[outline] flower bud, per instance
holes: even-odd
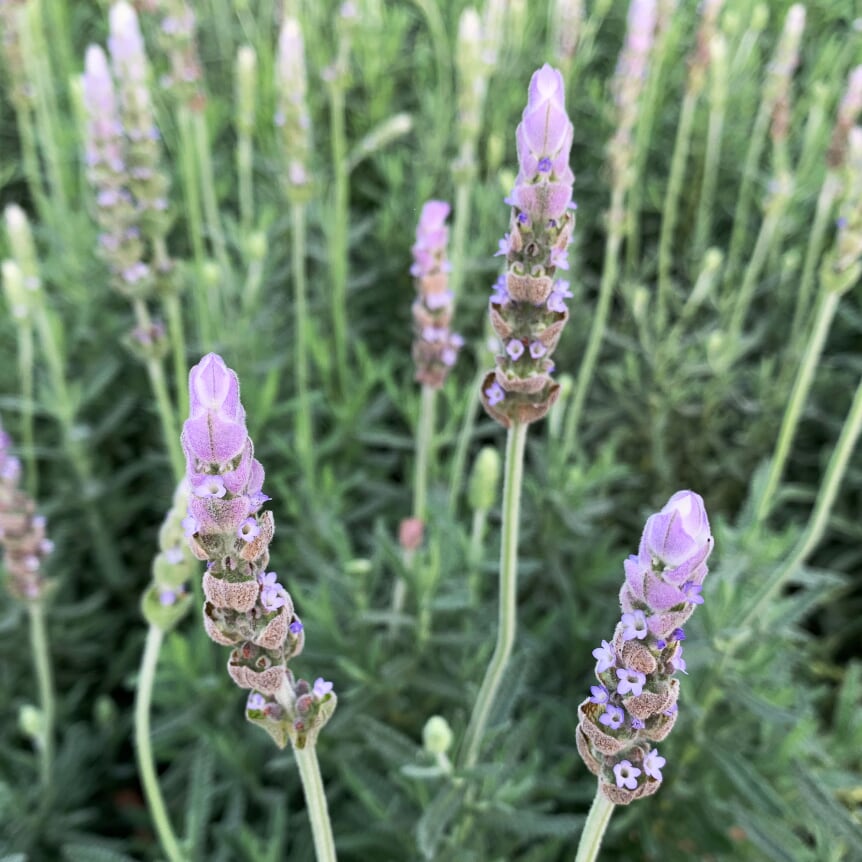
[[[475,460],[469,481],[468,492],[469,505],[473,511],[488,511],[494,506],[497,500],[501,470],[501,459],[497,449],[486,445],[479,452]]]
[[[446,719],[439,715],[434,715],[427,720],[422,730],[423,740],[423,745],[426,751],[433,754],[443,754],[447,753],[451,746],[453,739],[453,733]]]
[[[248,45],[242,45],[237,51],[235,95],[237,113],[236,118],[237,127],[241,134],[250,136],[254,133],[255,117],[255,108],[257,101],[257,58],[254,48]]]

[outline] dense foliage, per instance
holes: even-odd
[[[831,259],[839,201],[828,210],[812,275],[804,272],[837,109],[852,68],[862,60],[861,8],[831,0],[810,0],[798,68],[782,93],[773,57],[790,3],[727,0],[716,26],[724,41],[724,79],[710,58],[696,99],[668,238],[668,190],[699,22],[696,4],[665,2],[631,143],[633,157],[607,328],[577,428],[566,425],[572,385],[528,439],[521,526],[518,641],[478,767],[452,774],[423,746],[422,729],[433,714],[450,722],[457,752],[493,642],[496,613],[497,507],[477,558],[467,486],[470,467],[483,444],[503,448],[503,432],[478,407],[477,385],[492,359],[487,347],[486,312],[516,167],[514,134],[532,71],[547,61],[565,70],[577,209],[570,272],[570,321],[554,356],[557,375],[576,377],[591,330],[606,254],[618,115],[612,82],[626,27],[626,2],[589,2],[569,67],[556,41],[558,2],[488,2],[482,26],[497,26],[492,53],[472,163],[463,162],[465,57],[457,37],[462,0],[357,0],[350,16],[332,2],[208,1],[197,7],[201,81],[161,88],[170,57],[157,3],[139,2],[170,189],[165,231],[185,344],[183,355],[155,357],[168,376],[169,397],[181,405],[188,367],[215,350],[235,369],[276,525],[271,557],[306,627],[298,669],[334,681],[339,706],[317,743],[339,855],[342,860],[559,860],[572,858],[596,784],[575,750],[577,707],[593,681],[591,651],[618,621],[624,557],[636,552],[643,519],[679,488],[693,488],[706,499],[716,543],[702,606],[688,627],[679,721],[661,751],[668,760],[660,793],[616,811],[601,859],[844,861],[862,858],[862,463],[851,439],[832,462],[861,372],[862,311],[856,282],[844,286],[779,486],[769,484],[769,463],[827,281],[818,262]],[[39,702],[25,605],[9,596],[0,607],[0,861],[162,859],[139,781],[132,739],[136,682],[147,626],[140,607],[176,483],[128,299],[112,288],[84,157],[85,119],[79,77],[87,44],[107,42],[107,4],[0,0],[0,7],[28,9],[19,67],[6,63],[0,97],[0,205],[20,204],[33,224],[47,330],[24,323],[11,307],[0,316],[0,418],[20,446],[27,488],[38,500],[55,547],[46,568],[57,583],[45,610],[57,696],[56,753],[51,784],[44,788],[21,708]],[[295,760],[243,717],[244,697],[225,672],[226,651],[206,638],[195,593],[190,611],[164,640],[154,690],[152,740],[170,818],[193,859],[215,862],[314,858]],[[399,523],[411,515],[414,439],[421,401],[412,363],[410,251],[420,207],[431,197],[469,206],[453,326],[467,341],[438,399],[423,554],[409,567],[398,545]],[[299,18],[305,37],[312,136],[307,195],[286,181],[276,54],[283,5]],[[299,254],[307,263],[308,308],[301,319],[295,301],[298,206],[308,219]],[[234,86],[235,57],[242,44],[255,48],[258,74],[251,95]],[[307,392],[298,390],[295,359],[298,320],[310,355]],[[252,187],[241,186],[243,135],[252,142]],[[391,613],[393,584],[408,576],[404,614]],[[0,257],[14,256],[7,230],[0,230]],[[347,287],[340,332],[337,284]],[[150,311],[171,314],[158,295]]]

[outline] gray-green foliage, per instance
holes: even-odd
[[[798,271],[825,165],[832,119],[850,68],[862,59],[853,3],[812,2],[791,101],[789,149],[796,182],[740,338],[727,343],[723,310],[739,284],[717,280],[692,308],[683,306],[704,265],[693,249],[709,118],[708,85],[697,109],[673,246],[670,329],[655,328],[654,303],[661,211],[696,17],[694,3],[680,3],[640,176],[640,255],[622,271],[575,458],[563,463],[559,446],[538,425],[529,442],[521,543],[519,643],[480,766],[453,779],[421,745],[427,717],[445,715],[459,742],[494,638],[497,520],[492,512],[476,605],[469,596],[469,507],[447,510],[450,459],[471,398],[467,388],[488,354],[466,350],[442,395],[426,532],[433,552],[414,575],[406,623],[390,635],[390,585],[404,569],[395,537],[410,504],[411,457],[418,399],[409,356],[409,251],[419,207],[428,197],[451,198],[456,153],[454,47],[462,1],[360,2],[346,108],[349,148],[401,111],[412,117],[412,132],[357,162],[350,176],[350,386],[335,386],[329,327],[328,197],[321,193],[310,203],[307,250],[316,471],[312,487],[295,455],[289,210],[282,193],[272,74],[277,3],[210,1],[199,8],[216,186],[233,269],[220,277],[225,316],[213,340],[203,341],[191,298],[202,282],[193,262],[179,177],[182,141],[170,98],[157,101],[173,192],[169,252],[179,261],[190,361],[216,348],[237,371],[277,522],[272,561],[290,590],[308,632],[303,661],[336,684],[340,704],[318,747],[341,859],[551,862],[570,858],[596,785],[575,752],[576,707],[590,684],[592,649],[617,618],[623,556],[635,551],[643,516],[679,487],[695,488],[707,501],[717,541],[703,606],[689,627],[679,723],[665,745],[665,784],[656,796],[615,814],[602,858],[849,861],[862,858],[862,667],[859,663],[862,463],[851,459],[824,541],[755,618],[740,626],[764,582],[783,565],[802,532],[861,371],[859,288],[842,300],[768,525],[755,518],[759,467],[771,454],[804,338],[789,339]],[[52,789],[38,789],[36,760],[17,728],[18,707],[35,699],[24,614],[7,601],[0,612],[0,858],[114,861],[161,858],[141,796],[130,742],[131,706],[145,627],[138,608],[174,485],[143,368],[120,345],[131,319],[99,260],[69,82],[79,71],[86,42],[105,35],[104,3],[43,3],[43,29],[56,49],[44,55],[54,83],[56,145],[43,149],[43,187],[29,185],[7,78],[0,90],[0,204],[19,203],[32,214],[46,299],[60,322],[76,437],[91,455],[94,479],[85,487],[70,468],[48,369],[37,356],[34,414],[40,497],[57,547],[52,570],[62,584],[48,616],[59,699],[58,752]],[[194,860],[311,859],[312,847],[295,765],[242,717],[242,699],[223,671],[224,657],[191,614],[164,642],[155,693],[152,739],[173,824]],[[568,80],[578,218],[573,255],[571,322],[556,355],[558,370],[577,374],[601,272],[609,191],[605,152],[616,122],[609,86],[625,27],[625,3],[591,3],[595,42],[574,59]],[[489,80],[456,324],[476,344],[481,340],[497,241],[505,229],[517,121],[531,71],[548,59],[547,3],[530,3],[523,38],[504,40],[501,61]],[[748,0],[728,0],[722,20],[730,62],[729,92],[709,246],[727,253],[750,131],[768,60],[790,2],[771,0],[762,34],[754,33]],[[258,51],[259,86],[255,133],[255,229],[267,231],[268,249],[257,306],[241,311],[248,261],[239,225],[233,147],[232,62],[241,43]],[[328,102],[319,72],[333,60],[335,2],[292,3],[306,30],[316,183],[324,193],[330,181]],[[12,434],[28,405],[19,397],[15,320],[0,315],[0,413]],[[757,171],[751,222],[759,227],[772,169],[770,143]],[[480,416],[469,453],[503,442],[494,424]],[[418,637],[416,600],[431,608],[430,632]],[[151,21],[144,20],[152,63],[161,68]],[[102,546],[120,563],[104,577]],[[743,269],[755,244],[744,236]]]

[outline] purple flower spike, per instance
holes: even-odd
[[[623,725],[625,713],[623,709],[612,704],[608,703],[605,707],[605,712],[599,718],[599,722],[613,730],[619,729]]]
[[[563,74],[546,64],[534,73],[529,84],[527,103],[515,134],[519,167],[513,190],[505,200],[511,207],[509,230],[500,241],[496,255],[506,258],[505,291],[501,283],[496,289],[489,307],[490,322],[506,351],[498,356],[498,371],[487,374],[482,385],[484,407],[493,418],[507,428],[514,423],[532,423],[545,416],[561,392],[551,376],[553,364],[549,361],[566,322],[565,289],[551,290],[556,268],[568,268],[567,250],[574,227],[574,217],[570,210],[574,177],[569,165],[573,128],[565,109]],[[489,387],[494,376],[504,394],[491,397]],[[517,362],[528,348],[534,362]]]
[[[688,490],[673,495],[663,509],[648,518],[638,554],[624,560],[625,579],[619,596],[623,612],[610,643],[606,640],[593,654],[597,660],[596,675],[600,685],[591,687],[591,695],[579,705],[578,750],[588,768],[599,778],[599,790],[614,804],[624,805],[658,791],[665,759],[644,743],[663,740],[672,729],[678,709],[677,700],[681,686],[673,674],[688,672],[682,645],[687,638],[683,626],[701,601],[700,590],[708,571],[706,562],[713,545],[708,519],[700,496]],[[615,730],[612,741],[607,739],[603,727]],[[594,704],[605,705],[601,714]],[[607,703],[602,698],[602,691],[607,691]],[[648,780],[637,782],[642,773]]]
[[[616,663],[616,655],[612,645],[605,640],[603,640],[600,647],[593,650],[592,655],[597,660],[596,669],[596,673],[601,673],[613,667]]]

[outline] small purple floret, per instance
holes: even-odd
[[[605,707],[605,712],[599,718],[599,722],[614,730],[618,729],[623,725],[625,713],[623,709],[612,704],[608,703]]]
[[[616,664],[616,655],[612,645],[605,640],[602,640],[601,647],[594,649],[592,652],[593,657],[597,660],[596,673],[602,673],[612,667]]]

